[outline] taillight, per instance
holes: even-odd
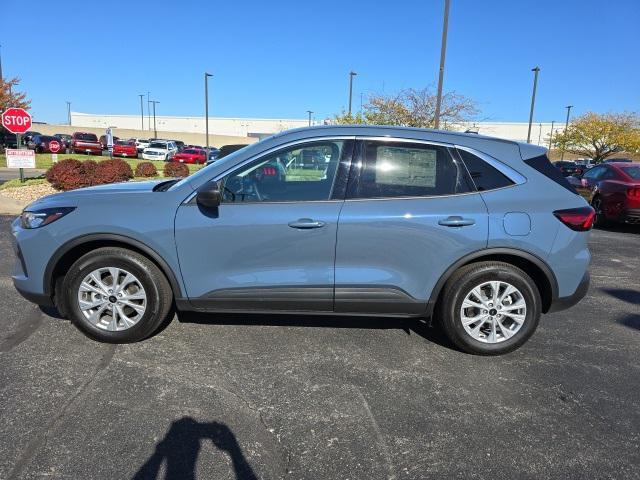
[[[631,188],[627,190],[627,196],[632,199],[640,199],[640,188]]]
[[[587,231],[592,228],[595,217],[595,210],[589,206],[576,208],[559,210],[553,212],[554,216],[569,228],[575,231]]]

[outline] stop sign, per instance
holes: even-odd
[[[53,153],[57,153],[60,149],[60,143],[57,141],[53,140],[49,142],[49,150]]]
[[[15,108],[11,107],[4,111],[1,117],[3,126],[10,132],[16,134],[23,134],[31,128],[32,123],[30,114],[25,110],[21,108]]]

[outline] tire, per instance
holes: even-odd
[[[596,215],[594,221],[594,227],[601,228],[605,227],[610,223],[604,214],[602,201],[600,197],[596,196],[592,200],[591,204],[595,211]]]
[[[491,261],[475,263],[461,268],[454,273],[444,286],[436,311],[436,315],[449,339],[460,349],[468,353],[482,355],[498,355],[507,353],[518,348],[526,342],[536,330],[541,314],[541,298],[538,288],[530,277],[522,270],[508,263]],[[486,282],[498,282],[498,299],[505,293],[508,286],[517,289],[495,305],[488,299],[483,300],[482,306],[493,305],[485,308],[468,307],[462,310],[465,301],[470,294],[470,300],[479,305],[481,304],[472,292],[476,287],[484,285],[479,293],[491,292],[493,285]],[[477,316],[483,316],[483,318],[465,328],[463,318],[469,320]],[[467,327],[473,332],[477,331],[476,337],[467,331]],[[525,308],[516,308],[522,301]],[[517,322],[511,315],[518,317],[521,322]]]
[[[103,247],[89,252],[76,261],[69,269],[64,280],[67,313],[74,324],[87,336],[98,341],[110,343],[129,343],[142,340],[150,336],[164,323],[172,309],[173,294],[168,280],[156,265],[145,256],[124,248],[112,247]],[[109,268],[118,269],[124,292],[122,299],[116,297],[117,287],[113,293],[108,290],[108,298],[103,294],[100,306],[82,311],[79,296],[84,296],[84,306],[95,304],[98,291],[107,294],[106,288],[112,285]],[[83,284],[90,274],[98,271],[102,272],[101,283],[105,288],[94,288],[99,284],[91,280]],[[105,309],[96,316],[101,321],[91,321],[86,317],[106,305]],[[127,274],[131,274],[136,282],[126,283]],[[123,303],[136,304],[136,310]],[[127,294],[137,298],[126,301]],[[94,287],[91,291],[86,289],[87,284]],[[117,314],[111,316],[115,307]],[[111,317],[116,316],[116,323]],[[137,297],[144,296],[144,300]]]

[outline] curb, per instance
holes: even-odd
[[[0,194],[0,214],[5,215],[20,215],[22,211],[27,204],[19,201],[12,198],[7,197]]]

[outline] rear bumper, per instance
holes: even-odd
[[[640,224],[640,208],[630,208],[623,211],[623,215],[624,221],[628,222],[629,223]]]
[[[572,295],[564,297],[560,297],[553,299],[549,309],[547,313],[555,312],[567,309],[575,305],[587,295],[590,283],[590,275],[587,270],[584,275],[576,290]]]

